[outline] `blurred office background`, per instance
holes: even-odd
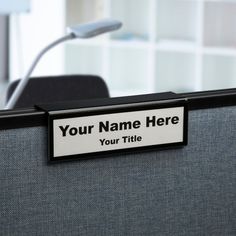
[[[38,52],[50,42],[65,34],[67,26],[86,22],[106,17],[111,17],[121,20],[124,25],[121,30],[108,35],[104,35],[90,40],[74,40],[58,46],[47,53],[36,68],[32,76],[71,74],[93,74],[100,75],[107,83],[112,96],[120,96],[136,94],[169,91],[186,92],[230,88],[236,87],[236,0],[49,0],[17,0],[18,4],[22,3],[22,9],[14,11],[6,17],[3,13],[0,17],[1,52],[0,64],[1,86],[1,97],[4,93],[7,79],[11,81],[22,77]],[[5,27],[8,20],[9,30]],[[2,45],[9,45],[8,50]],[[7,0],[0,0],[2,3]]]

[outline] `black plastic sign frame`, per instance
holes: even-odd
[[[188,125],[188,111],[187,102],[185,98],[166,99],[158,101],[148,99],[148,94],[146,97],[147,99],[139,99],[142,101],[136,102],[126,103],[122,104],[122,102],[118,104],[116,103],[107,105],[105,104],[101,104],[97,106],[80,106],[77,108],[70,108],[66,109],[58,110],[47,111],[48,117],[48,137],[49,141],[48,150],[48,160],[52,163],[60,161],[74,160],[78,160],[90,158],[107,157],[111,156],[114,154],[121,154],[146,151],[167,148],[175,148],[187,145]],[[123,148],[115,148],[116,145],[113,145],[112,149],[104,150],[98,150],[81,153],[66,154],[60,155],[55,156],[55,142],[54,123],[58,121],[78,119],[88,120],[92,118],[98,119],[99,123],[99,118],[104,116],[109,117],[115,116],[120,114],[128,118],[126,120],[133,114],[137,114],[148,111],[155,112],[160,110],[171,109],[173,108],[183,108],[183,114],[183,133],[182,140],[176,142],[157,144],[153,143],[149,144],[135,146],[135,144],[128,147],[127,148],[125,144]],[[61,128],[61,134],[69,134],[66,126]],[[138,128],[142,125],[136,119],[136,127],[134,128]],[[76,135],[75,130],[71,130],[70,133],[72,136]],[[93,145],[92,138],[88,145],[92,148],[94,144]],[[80,145],[78,142],[78,146]]]

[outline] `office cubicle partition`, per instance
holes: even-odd
[[[47,121],[45,112],[33,109],[1,112],[0,121],[0,235],[236,235],[236,89],[231,90],[186,94],[182,94],[188,101],[189,112],[188,125],[188,145],[180,148],[168,148],[116,153],[112,155],[95,158],[50,164],[47,160],[48,151],[47,138]]]

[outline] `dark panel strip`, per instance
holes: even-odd
[[[184,97],[188,99],[189,110],[203,109],[207,109],[219,107],[230,106],[236,106],[236,89],[227,89],[225,90],[220,90],[200,92],[177,94],[174,97],[174,94],[168,93],[170,99],[174,99],[176,97]],[[25,127],[44,126],[47,124],[45,112],[43,111],[32,108],[30,109],[23,109],[4,111],[0,111],[0,130],[6,129],[21,128]],[[99,99],[87,101],[74,102],[70,104],[63,104],[64,107],[80,107],[91,106],[110,105],[114,104],[115,105],[119,104],[126,103],[133,101],[140,96],[130,96],[126,97],[103,99]],[[165,101],[166,97],[164,94],[152,94],[150,95],[142,95],[143,99],[146,96],[152,99],[158,98]],[[56,104],[55,107],[59,107],[61,104]]]

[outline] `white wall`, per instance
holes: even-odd
[[[10,79],[13,80],[22,77],[26,72],[38,52],[48,44],[60,37],[64,35],[65,31],[64,18],[64,0],[31,0],[31,11],[28,13],[24,13],[16,15],[11,15],[10,24]],[[60,74],[64,73],[63,45],[58,45],[44,56],[34,71],[32,76],[36,76]]]
[[[0,41],[0,81],[2,81],[6,79],[7,75],[7,55],[7,20],[6,16],[0,16],[0,36],[1,34]]]

